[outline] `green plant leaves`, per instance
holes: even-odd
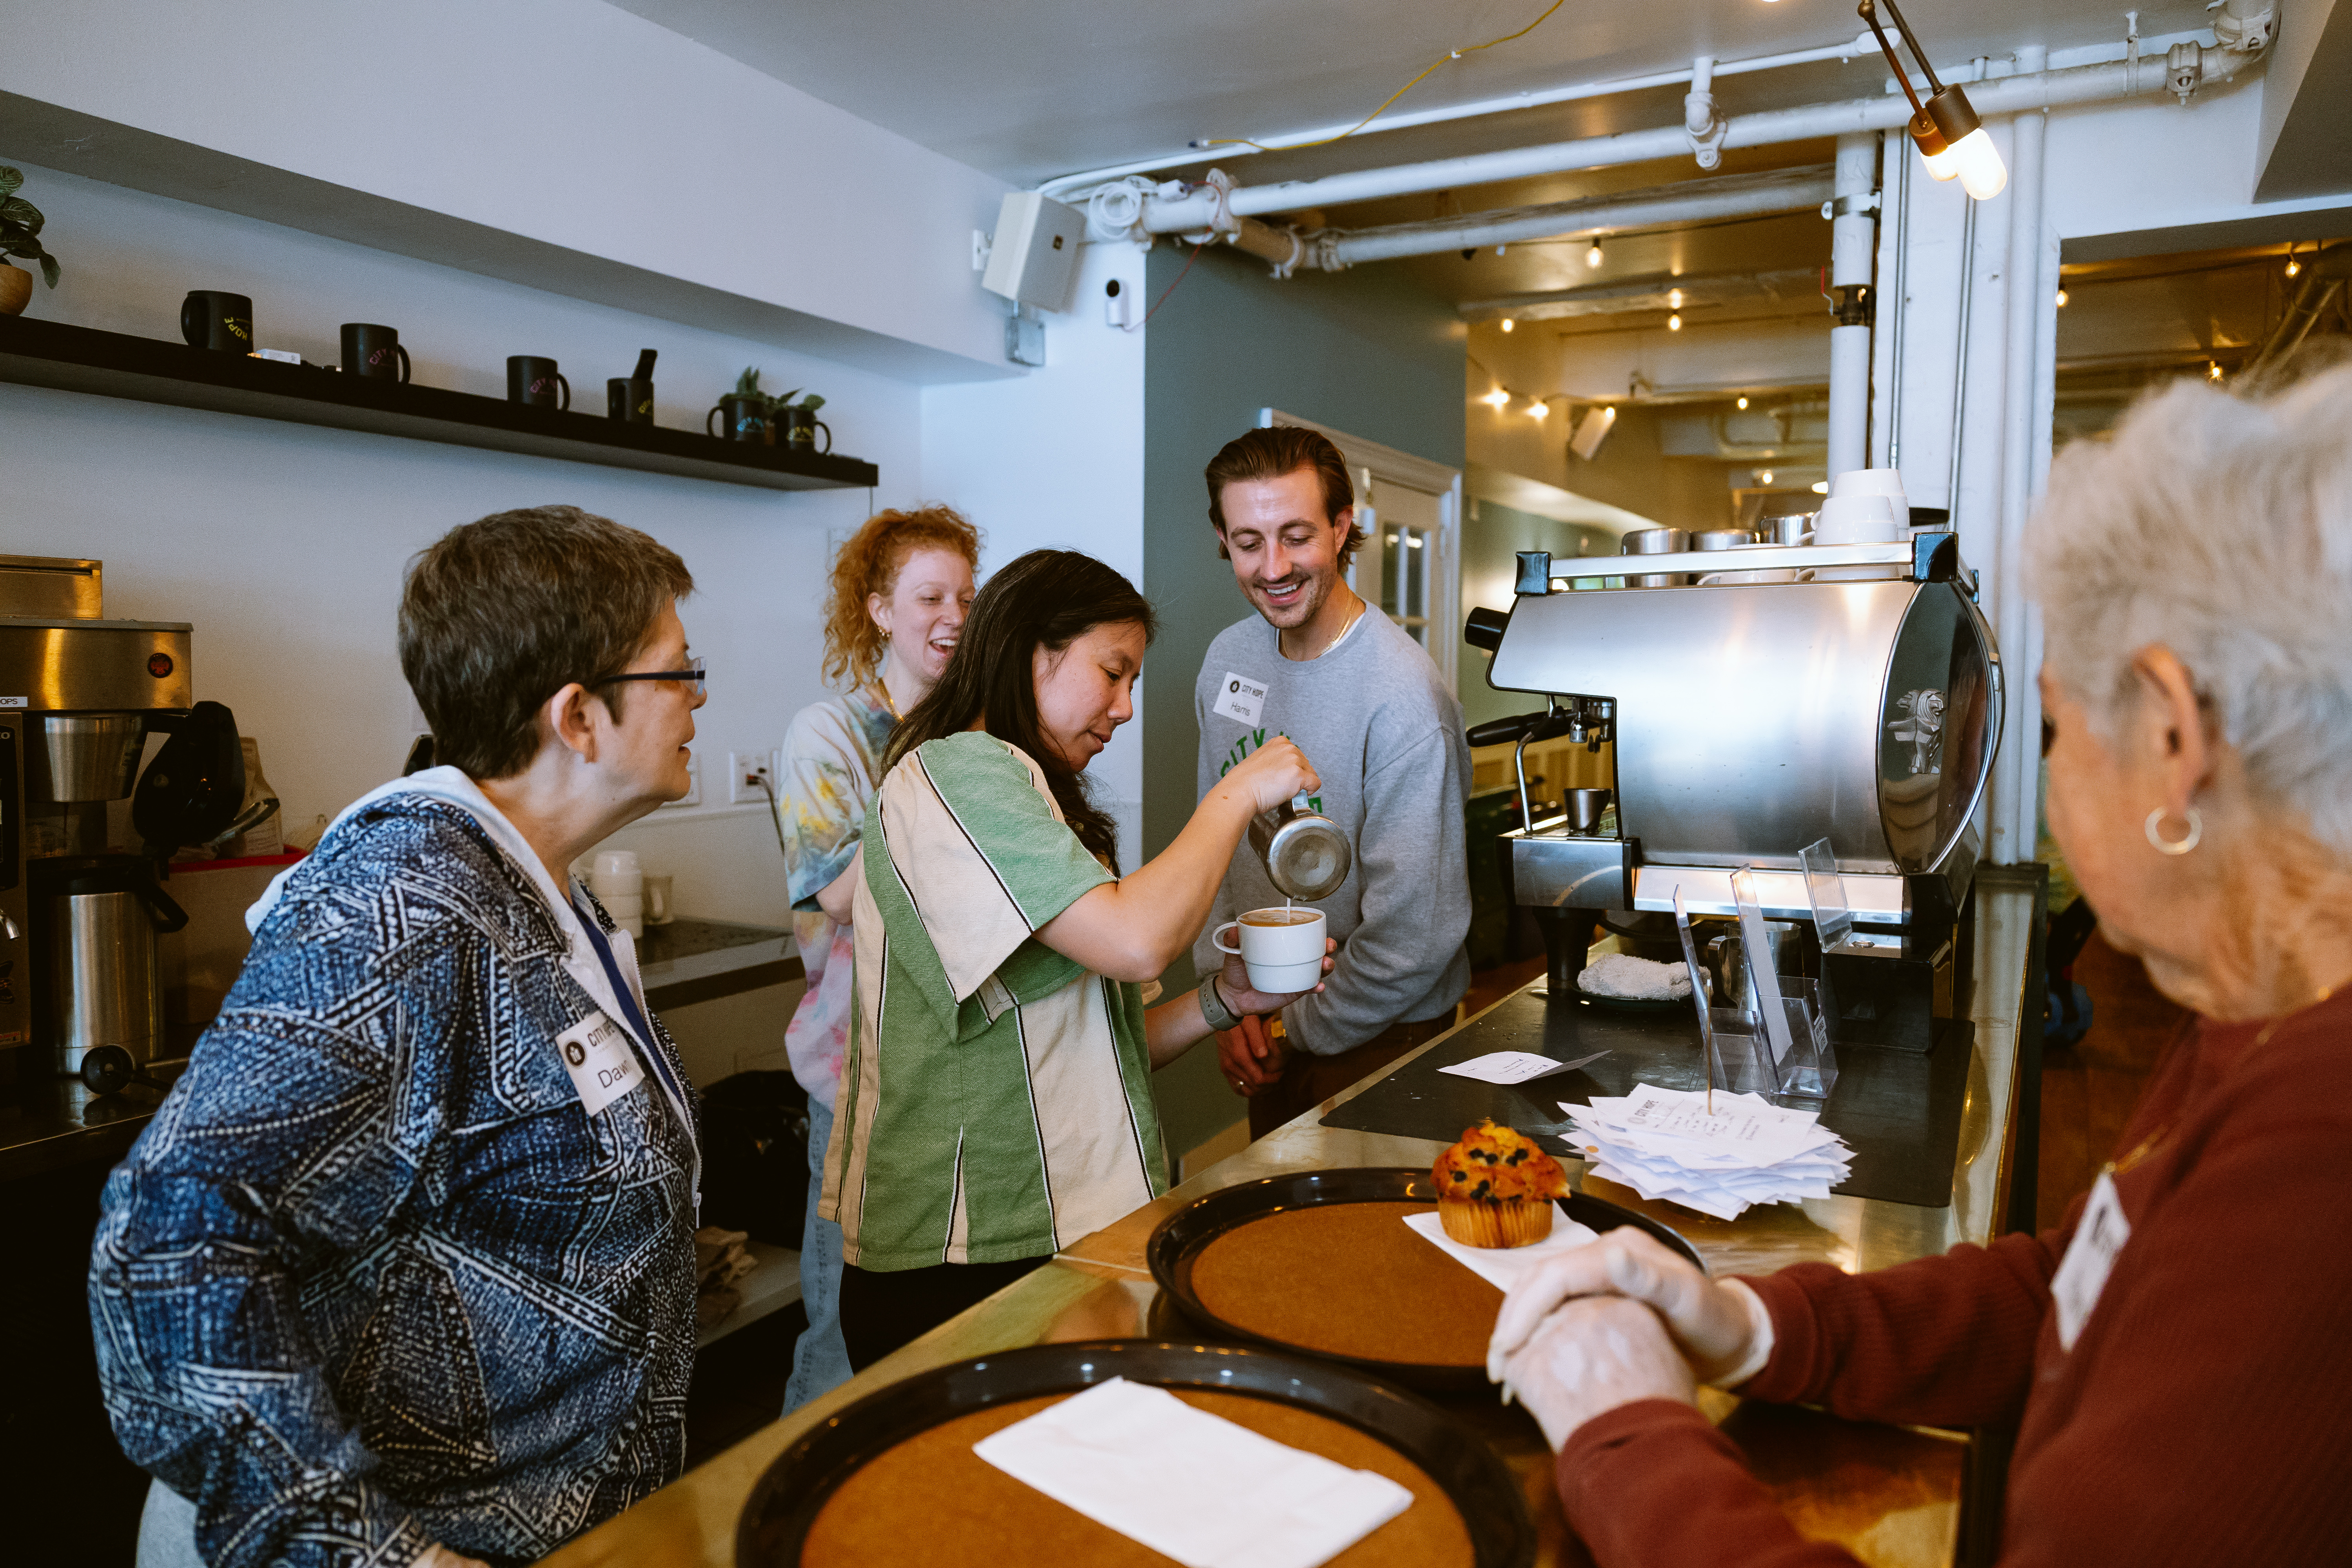
[[[735,386],[734,395],[740,396],[765,396],[759,388],[760,370],[756,367],[747,367],[741,374]]]
[[[24,177],[20,170],[13,166],[0,165],[0,196],[11,195],[22,186]]]
[[[800,406],[813,414],[825,405],[826,400],[823,395],[812,394],[803,400]]]
[[[53,289],[57,285],[60,273],[60,267],[57,260],[44,251],[39,258],[46,286]]]

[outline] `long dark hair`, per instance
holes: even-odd
[[[1081,775],[1064,760],[1041,731],[1034,686],[1034,656],[1040,646],[1058,654],[1097,626],[1140,623],[1148,640],[1157,633],[1154,607],[1122,574],[1086,554],[1068,551],[1038,550],[1024,554],[992,574],[971,605],[958,646],[938,684],[894,729],[884,772],[927,742],[967,731],[984,716],[986,732],[1022,750],[1039,765],[1066,821],[1086,848],[1116,868],[1117,833],[1113,819],[1092,804]]]

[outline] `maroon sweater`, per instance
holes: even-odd
[[[2352,991],[2271,1026],[2200,1024],[2164,1060],[2116,1150],[2118,1194],[2131,1232],[2071,1352],[2060,1348],[2048,1289],[2084,1205],[2078,1197],[2060,1227],[1854,1277],[1812,1263],[1750,1281],[1770,1310],[1777,1341],[1768,1366],[1739,1393],[1764,1401],[1816,1404],[1847,1418],[1959,1427],[2021,1423],[2009,1483],[2001,1563],[2019,1565],[2341,1563],[2352,1560]],[[1855,1561],[1839,1547],[1802,1540],[1727,1440],[1688,1405],[1652,1399],[1610,1411],[1573,1433],[1556,1463],[1565,1512],[1602,1568],[1692,1564],[1822,1568]]]

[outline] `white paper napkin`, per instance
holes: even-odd
[[[1187,1404],[1163,1389],[1114,1378],[990,1436],[973,1447],[977,1457],[1056,1500],[1192,1568],[1316,1568],[1407,1509],[1413,1494],[1396,1482],[1277,1442]]]
[[[1734,1218],[1748,1205],[1827,1197],[1851,1167],[1853,1152],[1834,1131],[1819,1125],[1817,1112],[1777,1106],[1759,1096],[1717,1091],[1710,1103],[1704,1091],[1669,1089],[1641,1083],[1627,1097],[1594,1097],[1589,1105],[1559,1102],[1575,1127],[1570,1140],[1591,1163],[1592,1173],[1629,1185],[1647,1198],[1675,1202],[1723,1219]]]
[[[1456,1241],[1444,1232],[1442,1218],[1434,1212],[1406,1216],[1403,1223],[1455,1259],[1507,1294],[1525,1275],[1551,1257],[1597,1240],[1597,1232],[1571,1219],[1555,1204],[1555,1217],[1550,1234],[1541,1241],[1523,1247],[1506,1248],[1475,1247]]]
[[[1582,1068],[1610,1053],[1603,1051],[1564,1063],[1538,1054],[1503,1050],[1438,1068],[1439,1072],[1465,1077],[1499,1085],[1510,1085]]]

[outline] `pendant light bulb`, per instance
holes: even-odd
[[[1953,144],[1948,153],[1957,161],[1957,172],[1965,191],[1971,197],[1981,202],[1998,195],[2006,187],[2008,175],[2005,164],[1987,132],[1980,125]]]
[[[1589,268],[1598,268],[1602,265],[1604,258],[1602,248],[1597,240],[1590,246],[1585,257],[1585,262]]]
[[[1683,321],[1679,313],[1674,313],[1669,316],[1666,325],[1670,331],[1679,331],[1683,326]]]
[[[1500,322],[1500,330],[1505,333],[1511,333],[1515,329],[1515,321],[1510,318],[1503,318]]]
[[[1738,397],[1736,405],[1738,410],[1746,410],[1749,405],[1749,400],[1746,395]]]

